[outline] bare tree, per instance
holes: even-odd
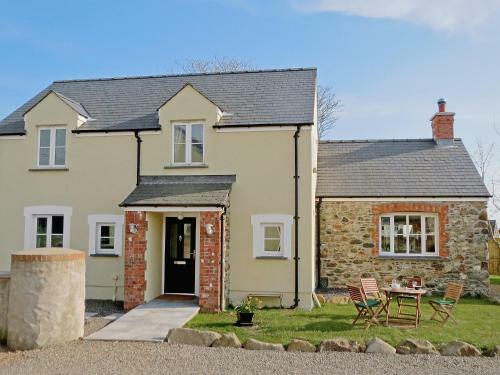
[[[485,183],[486,175],[489,171],[492,160],[494,153],[494,145],[493,143],[485,145],[480,141],[476,141],[476,150],[473,156],[473,160],[482,178]]]
[[[210,73],[219,72],[240,71],[256,69],[256,66],[249,62],[225,57],[217,57],[209,60],[205,59],[188,58],[183,62],[177,64],[181,71],[188,74],[197,73]],[[333,91],[333,87],[318,85],[317,96],[318,124],[317,129],[319,138],[322,140],[335,125],[338,119],[337,114],[342,110],[342,104]]]
[[[472,156],[474,162],[484,182],[488,185],[491,195],[490,203],[494,210],[500,211],[500,177],[494,174],[497,172],[491,170],[491,164],[494,157],[495,143],[491,143],[486,145],[479,141],[476,144],[476,149]]]
[[[210,73],[221,72],[240,71],[256,69],[254,65],[249,62],[225,57],[216,57],[216,58],[209,60],[204,59],[188,58],[183,62],[177,64],[183,73],[191,74],[192,73]]]
[[[342,108],[342,104],[333,91],[332,87],[319,85],[318,84],[317,95],[318,127],[317,125],[318,137],[323,140],[327,134],[335,125],[338,119],[337,114]]]

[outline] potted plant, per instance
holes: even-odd
[[[255,311],[261,307],[261,301],[254,297],[247,297],[244,301],[240,303],[234,308],[237,313],[237,321],[234,325],[243,326],[251,326],[253,325],[252,321]]]

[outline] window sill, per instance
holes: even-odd
[[[115,254],[91,254],[88,256],[93,257],[119,257],[119,255]]]
[[[164,169],[180,169],[187,168],[185,169],[198,168],[206,168],[210,167],[208,165],[203,163],[204,164],[172,164],[164,166]]]
[[[254,258],[257,259],[274,259],[285,260],[290,259],[284,256],[272,256],[266,255],[264,256],[258,256]]]
[[[445,257],[431,255],[419,256],[411,256],[391,255],[380,255],[379,254],[378,259],[399,260],[435,260],[444,259]]]
[[[28,171],[33,172],[52,171],[69,171],[69,168],[65,167],[38,167],[36,168],[32,168],[28,169]]]

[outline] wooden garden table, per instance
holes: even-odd
[[[406,313],[400,315],[405,315],[405,319],[410,319],[415,321],[415,327],[417,327],[420,321],[421,311],[421,296],[427,293],[424,289],[404,288],[403,287],[397,288],[388,287],[384,287],[380,289],[385,293],[386,298],[385,307],[387,312],[386,317],[386,325],[389,325],[390,309],[390,304],[392,299],[396,296],[414,296],[416,301],[415,310],[416,308],[415,314],[410,314]],[[400,319],[400,316],[396,317]]]

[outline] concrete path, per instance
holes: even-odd
[[[155,300],[137,307],[100,330],[86,337],[87,340],[124,341],[154,341],[152,342],[164,341],[170,329],[182,327],[186,323],[199,312],[199,308],[194,302],[178,301]]]

